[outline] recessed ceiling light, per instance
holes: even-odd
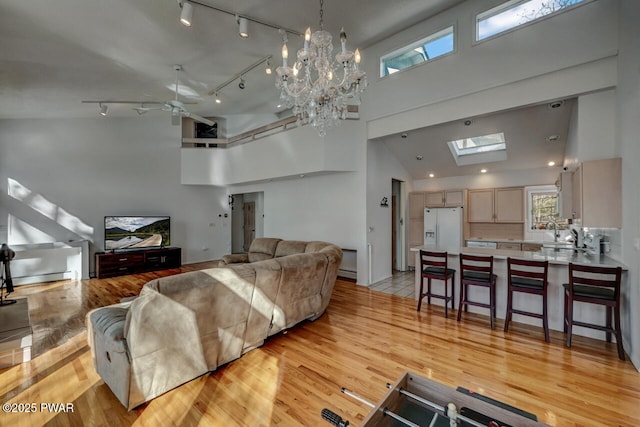
[[[429,177],[432,178],[434,178],[435,174],[434,176],[434,173],[429,173]]]
[[[548,107],[551,109],[556,109],[561,107],[564,105],[564,101],[562,100],[557,100],[559,101],[554,101],[548,104]]]
[[[556,141],[560,138],[559,137],[558,135],[551,135],[546,139],[551,142]]]
[[[423,158],[423,156],[421,155],[417,155],[416,158],[418,160],[422,160]]]
[[[548,167],[549,165],[550,167],[555,165],[555,162],[553,161],[549,161],[548,163]]]
[[[487,171],[487,169],[481,169],[480,172],[482,173],[486,173]]]

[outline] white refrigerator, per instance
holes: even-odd
[[[433,245],[442,250],[458,253],[462,244],[462,207],[452,207],[450,208],[426,208],[424,212],[424,246]]]

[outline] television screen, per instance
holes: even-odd
[[[105,216],[105,250],[134,249],[153,247],[162,247],[170,245],[170,216]]]

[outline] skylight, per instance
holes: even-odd
[[[500,133],[471,137],[450,141],[447,143],[455,160],[457,165],[466,165],[506,160],[506,144],[503,132]]]
[[[380,62],[380,76],[383,77],[389,75],[417,64],[423,63],[454,51],[454,27],[452,26],[447,28],[401,48],[381,57]]]
[[[476,40],[479,41],[518,27],[527,23],[535,21],[547,16],[561,11],[577,4],[584,2],[586,0],[510,0],[501,5],[481,13],[476,16]]]

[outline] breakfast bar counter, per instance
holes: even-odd
[[[497,318],[504,319],[506,314],[507,294],[507,257],[534,260],[549,261],[548,313],[549,329],[563,332],[564,299],[562,283],[568,283],[568,263],[596,266],[615,267],[619,266],[623,268],[622,287],[623,307],[625,307],[624,299],[628,291],[625,271],[627,267],[621,263],[605,255],[595,255],[583,252],[545,248],[537,252],[464,247],[456,251],[448,250],[448,268],[456,269],[455,288],[455,307],[458,307],[460,290],[459,253],[494,256],[494,272],[497,276],[496,290]],[[587,322],[604,324],[606,312],[604,307],[591,304],[575,303],[574,308],[574,317]],[[539,296],[515,292],[513,299],[514,308],[518,308],[542,314],[542,300]],[[420,250],[444,251],[443,249],[433,246],[418,246],[410,249],[415,253],[415,298],[419,299],[420,281]],[[574,326],[574,334],[605,340],[605,332]],[[541,339],[544,340],[541,320],[530,317],[513,314],[513,321],[533,325],[540,327]],[[469,287],[469,295],[472,300],[489,301],[488,289],[479,289],[479,287]],[[433,292],[444,293],[443,281],[432,281]],[[487,309],[470,306],[468,311],[486,315],[490,314]],[[442,305],[442,300],[432,299],[431,304]],[[426,310],[428,306],[425,299],[421,310]],[[490,323],[487,318],[487,329]]]

